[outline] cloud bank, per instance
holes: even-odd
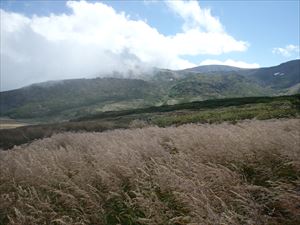
[[[288,45],[282,48],[283,47],[279,47],[273,48],[272,53],[274,54],[278,54],[284,57],[291,57],[295,55],[298,55],[298,59],[299,58],[299,54],[300,50],[299,51],[299,46],[290,44],[291,45]]]
[[[130,19],[130,15],[116,11],[111,7],[101,2],[69,1],[65,4],[71,9],[71,14],[52,14],[48,16],[36,16],[28,17],[17,13],[1,10],[1,44],[0,48],[1,60],[1,91],[16,88],[36,82],[52,80],[87,77],[95,75],[106,74],[116,71],[124,71],[142,68],[158,67],[174,69],[180,69],[197,66],[184,58],[184,56],[209,55],[218,55],[234,51],[246,51],[249,43],[237,40],[226,32],[218,18],[212,16],[210,10],[201,8],[197,1],[170,1],[165,3],[167,7],[183,19],[182,31],[172,35],[163,35],[156,28],[152,27],[144,21]]]

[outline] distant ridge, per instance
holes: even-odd
[[[200,73],[205,73],[218,72],[222,72],[239,71],[244,70],[244,69],[237,67],[222,65],[204,65],[202,66],[195,67],[191,68],[189,68],[182,70],[177,71],[179,72],[183,72]]]
[[[298,60],[294,60],[286,62],[276,66],[259,68],[257,69],[252,69],[240,71],[240,74],[243,75],[250,77],[255,80],[261,85],[265,87],[269,87],[277,90],[286,88],[290,88],[295,85],[299,83],[300,83],[300,59],[296,59]]]

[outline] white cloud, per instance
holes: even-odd
[[[241,61],[237,61],[230,59],[228,59],[224,61],[209,59],[208,59],[201,62],[200,65],[224,65],[236,67],[243,68],[259,68],[260,66],[259,64],[255,63],[248,63]]]
[[[234,51],[245,51],[249,45],[245,42],[237,40],[225,32],[222,25],[218,19],[212,16],[210,10],[200,8],[198,2],[190,2],[176,1],[168,2],[167,5],[184,19],[184,28],[182,32],[168,36],[162,34],[142,20],[133,20],[123,12],[116,12],[112,7],[100,2],[68,1],[67,5],[71,10],[71,14],[52,14],[48,16],[36,16],[29,17],[16,13],[8,12],[1,9],[1,90],[15,88],[39,81],[84,77],[102,73],[108,73],[114,71],[122,71],[139,67],[149,67],[153,66],[174,69],[180,69],[197,66],[181,57],[183,56],[204,54],[217,55]],[[179,9],[185,10],[180,13]]]
[[[290,44],[291,45],[288,45],[283,48],[279,47],[273,48],[272,52],[273,54],[277,54],[281,55],[285,57],[292,57],[294,55],[298,55],[299,58],[299,46]]]
[[[174,12],[180,16],[185,20],[185,24],[183,26],[184,30],[188,30],[191,29],[196,28],[200,30],[204,30],[210,32],[219,32],[217,33],[223,32],[223,27],[218,18],[212,16],[211,13],[210,9],[201,9],[201,8],[197,1],[166,1],[166,3]]]

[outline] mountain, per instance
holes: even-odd
[[[180,73],[206,73],[227,72],[239,71],[244,70],[244,69],[236,67],[223,65],[203,65],[205,66],[200,66],[186,69],[177,71]]]
[[[253,69],[244,69],[233,67],[219,65],[203,66],[177,71],[162,69],[156,69],[149,75],[142,74],[143,79],[107,78],[79,79],[45,82],[10,91],[0,92],[0,116],[15,118],[21,118],[47,120],[67,120],[104,111],[110,111],[144,107],[156,105],[173,104],[201,100],[220,98],[254,96],[269,96],[283,94],[293,94],[300,93],[300,60],[294,60],[273,67]]]
[[[215,98],[232,97],[238,96],[241,97],[252,96],[265,95],[269,95],[272,93],[270,91],[262,87],[254,81],[246,77],[232,73],[234,74],[214,75],[214,76],[207,74],[194,74],[186,77],[177,82],[171,88],[169,94],[170,97],[185,98],[195,98],[195,100],[202,100]]]
[[[153,99],[157,99],[159,92],[155,86],[150,83],[143,80],[133,79],[105,78],[96,78],[94,79],[83,79],[65,80],[57,82],[49,82],[37,84],[15,90],[1,92],[1,112],[2,116],[9,116],[15,118],[30,118],[50,116],[57,114],[62,114],[62,116],[65,112],[67,117],[72,116],[76,116],[82,113],[88,113],[92,106],[98,108],[107,107],[107,110],[113,110],[118,109],[118,105],[111,109],[107,106],[115,102],[126,104],[130,107],[145,106],[152,103]],[[146,99],[147,103],[142,102]],[[120,105],[119,107],[123,109]]]
[[[241,74],[249,77],[254,80],[255,80],[261,85],[265,87],[269,87],[278,90],[286,88],[290,88],[295,85],[299,83],[300,83],[300,60],[294,60],[284,63],[283,63],[277,66],[262,68],[257,69],[247,70],[240,71]]]

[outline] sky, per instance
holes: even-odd
[[[1,66],[0,87],[1,91],[14,89],[34,83],[45,81],[100,76],[107,76],[114,72],[121,72],[125,74],[142,74],[154,67],[172,69],[176,70],[203,65],[218,64],[249,68],[267,67],[277,65],[283,62],[299,58],[299,45],[300,35],[299,0],[295,1],[185,1],[181,0],[165,1],[92,1],[34,0],[30,1],[22,0],[1,0],[0,12],[1,20],[0,62]]]

